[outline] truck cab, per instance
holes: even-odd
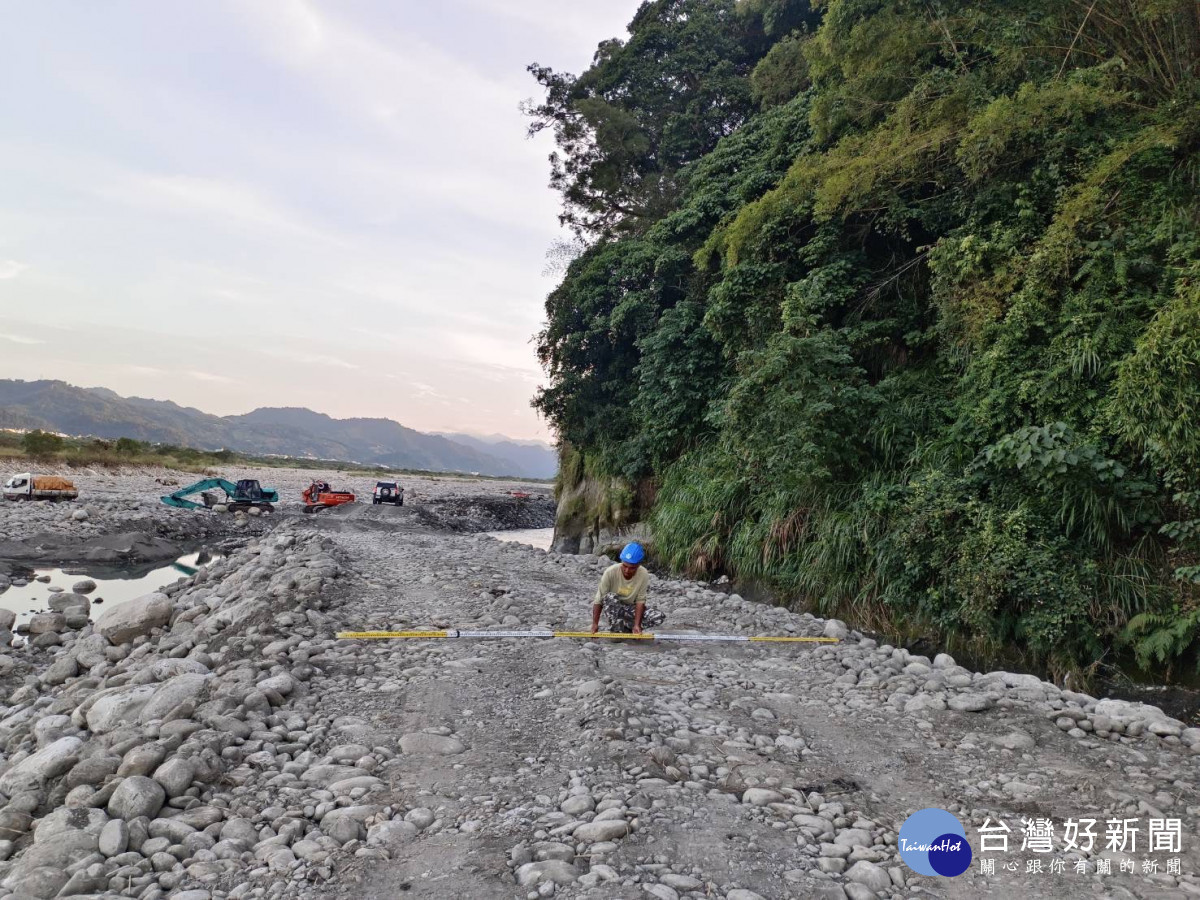
[[[23,499],[31,493],[32,473],[21,473],[12,476],[6,481],[3,487],[3,494],[6,499],[10,500]]]

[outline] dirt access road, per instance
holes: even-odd
[[[850,635],[839,645],[657,645],[559,640],[341,642],[326,656],[337,661],[311,683],[326,710],[358,744],[393,746],[401,755],[389,788],[410,822],[385,849],[364,848],[311,896],[460,898],[561,897],[765,897],[1184,897],[1197,894],[1197,758],[1173,728],[1122,730],[1098,714],[1093,700],[1020,675],[970,673],[945,656],[932,661]],[[564,556],[431,527],[413,510],[357,506],[314,517],[298,526],[326,534],[354,578],[342,586],[336,616],[348,630],[437,627],[583,629],[589,621],[589,597],[607,561],[588,556]],[[741,601],[694,583],[654,578],[651,603],[669,614],[665,630],[841,635],[841,624]],[[964,824],[976,857],[968,872],[954,879],[918,876],[901,863],[895,848],[898,829],[910,812],[927,807],[949,808]],[[1008,853],[992,852],[997,874],[981,875],[979,828],[987,818],[1011,828]],[[1181,853],[1147,852],[1149,817],[1182,819]],[[1129,855],[1105,849],[1106,818],[1140,818],[1140,841]],[[1051,853],[1022,852],[1022,816],[1051,818],[1055,834]],[[1067,851],[1061,838],[1066,818],[1098,819],[1093,852]],[[1169,858],[1179,859],[1181,876],[1166,873]]]

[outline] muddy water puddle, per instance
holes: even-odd
[[[183,555],[173,562],[126,568],[70,566],[66,569],[42,567],[17,567],[12,574],[13,580],[23,579],[29,582],[22,586],[15,584],[0,592],[0,606],[16,613],[18,622],[27,621],[35,613],[45,611],[50,597],[56,592],[50,588],[59,588],[68,592],[79,582],[90,579],[97,586],[86,594],[93,606],[93,619],[108,608],[157,590],[181,578],[193,576],[199,568],[223,558],[224,554],[206,551],[200,551]]]
[[[521,543],[530,545],[537,549],[549,550],[553,539],[554,527],[538,529],[516,529],[485,532],[490,536],[494,537],[502,541]]]

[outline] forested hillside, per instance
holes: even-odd
[[[1016,0],[917,2],[894,0],[660,0],[642,5],[624,40],[601,43],[591,68],[578,76],[530,67],[546,94],[529,108],[533,130],[549,129],[558,140],[551,173],[581,250],[550,297],[538,351],[551,379],[534,402],[563,436],[564,486],[589,478],[609,486],[592,514],[609,519],[648,517],[659,557],[681,569],[753,578],[804,602],[909,637],[927,635],[959,650],[1021,652],[1029,663],[1084,675],[1124,652],[1168,678],[1195,663],[1200,607],[1200,8],[1193,0]]]

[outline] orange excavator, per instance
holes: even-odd
[[[346,491],[333,491],[327,481],[315,481],[301,493],[305,505],[304,512],[312,513],[318,510],[355,502],[356,498],[354,493]]]

